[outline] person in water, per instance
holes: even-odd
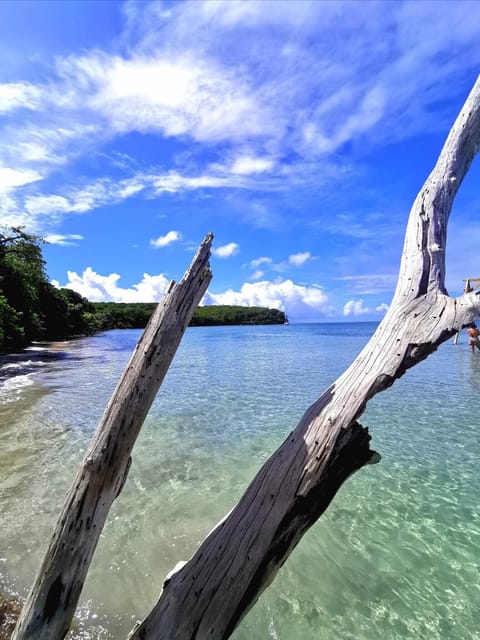
[[[480,331],[477,327],[475,323],[471,323],[473,324],[467,329],[467,334],[469,338],[469,348],[471,352],[475,352],[475,346],[480,352]]]

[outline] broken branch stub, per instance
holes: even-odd
[[[480,314],[479,296],[471,293],[454,300],[447,295],[444,284],[446,227],[454,197],[480,145],[480,82],[479,78],[453,126],[435,167],[416,199],[410,212],[396,293],[389,310],[369,342],[352,364],[307,410],[296,428],[260,470],[234,508],[205,539],[189,561],[168,578],[157,603],[145,619],[130,635],[130,640],[225,640],[268,584],[306,531],[324,511],[346,478],[365,464],[378,460],[378,455],[369,449],[369,434],[357,421],[372,396],[388,387],[408,369],[429,355],[444,341]]]
[[[171,283],[152,316],[108,404],[90,444],[86,455],[66,498],[65,503],[42,564],[13,634],[13,640],[61,640],[68,632],[92,557],[112,503],[123,488],[131,461],[130,455],[143,422],[165,376],[185,330],[211,279],[209,260],[212,235],[208,233],[180,283]]]

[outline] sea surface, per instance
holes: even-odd
[[[372,447],[382,455],[381,463],[360,470],[346,482],[323,517],[314,525],[232,637],[236,640],[398,640],[411,639],[480,640],[480,467],[479,463],[480,353],[470,354],[464,333],[456,347],[451,340],[370,403],[360,421],[371,429]],[[141,619],[156,602],[164,577],[179,561],[188,559],[202,539],[235,503],[256,471],[297,423],[308,405],[348,366],[376,328],[370,323],[235,327],[201,327],[188,329],[137,441],[127,485],[114,504],[95,555],[76,618],[75,639],[124,640],[137,619]],[[137,330],[122,330],[67,342],[34,345],[19,355],[0,358],[0,592],[26,597],[68,488],[107,402],[141,333]]]

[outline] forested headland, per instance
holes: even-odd
[[[260,307],[250,307],[223,305],[210,305],[197,308],[189,326],[237,325],[266,324],[284,324],[286,317],[283,311]],[[101,330],[117,328],[144,328],[157,303],[132,303],[94,302],[93,307],[94,313]]]
[[[42,241],[39,237],[26,233],[21,227],[0,228],[0,352],[10,352],[24,347],[34,341],[66,339],[74,336],[91,335],[100,331],[118,328],[141,328],[145,327],[156,303],[133,303],[91,302],[73,290],[53,286],[48,280],[41,248]],[[282,311],[258,307],[226,306],[199,306],[189,326],[255,324],[283,324],[287,318]]]

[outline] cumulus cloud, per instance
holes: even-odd
[[[383,303],[381,304],[375,308],[376,311],[381,313],[385,313],[388,311],[389,307],[389,305],[385,303]]]
[[[389,306],[385,303],[380,304],[373,309],[366,306],[363,299],[359,299],[355,300],[352,299],[345,304],[343,310],[343,315],[347,317],[348,316],[363,316],[369,314],[376,316],[379,314],[384,314],[388,310]]]
[[[215,257],[220,258],[226,258],[231,257],[235,255],[239,252],[239,246],[236,242],[231,242],[227,244],[213,249],[212,248],[212,253]]]
[[[258,280],[264,276],[264,272],[261,270],[257,270],[253,272],[250,277],[251,280]]]
[[[150,245],[157,248],[162,248],[182,239],[182,236],[180,232],[171,230],[166,235],[158,237],[158,238],[150,240]]]
[[[297,266],[301,266],[312,257],[309,251],[306,252],[302,252],[290,255],[288,259],[288,262],[293,265]]]
[[[343,311],[343,316],[359,316],[367,314],[371,312],[370,308],[365,307],[363,299],[356,300],[351,300],[347,302],[344,306]]]
[[[120,275],[115,273],[105,276],[97,273],[91,267],[87,267],[81,275],[73,271],[67,271],[68,282],[63,287],[74,290],[91,301],[136,302],[156,302],[160,300],[170,281],[163,274],[155,275],[144,274],[142,280],[130,288],[123,288],[119,286]]]
[[[208,292],[204,298],[203,304],[219,304],[268,307],[275,308],[288,312],[289,317],[295,320],[312,320],[327,317],[331,314],[332,309],[327,296],[323,289],[317,286],[306,286],[297,284],[290,280],[279,280],[274,282],[270,281],[263,281],[252,283],[244,283],[238,291],[230,289],[222,293],[215,294]]]
[[[266,281],[251,283],[244,283],[238,291],[230,289],[222,293],[207,292],[201,304],[205,305],[220,304],[269,307],[287,311],[291,320],[306,321],[329,317],[333,313],[328,297],[320,287],[299,285],[290,280],[279,280],[274,282]],[[137,302],[155,302],[160,300],[170,281],[163,274],[155,275],[144,274],[142,280],[128,288],[124,288],[119,285],[121,276],[116,273],[101,275],[88,266],[81,275],[71,270],[67,272],[68,281],[62,286],[73,290],[92,301]],[[51,282],[56,286],[61,286],[56,280]]]

